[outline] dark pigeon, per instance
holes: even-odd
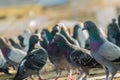
[[[39,48],[35,48],[35,44],[38,43],[39,39],[38,35],[31,35],[29,42],[30,43],[29,46],[28,54],[21,62],[17,71],[17,73],[14,78],[13,80],[22,80],[28,77],[29,77],[34,74],[37,74],[40,80],[42,80],[40,76],[39,75],[39,71],[43,68],[46,63],[48,55],[47,51],[45,49],[40,46]]]
[[[59,48],[63,53],[66,58],[71,65],[77,68],[82,68],[83,72],[85,72],[86,75],[82,78],[85,79],[86,79],[88,74],[89,74],[89,70],[92,68],[102,67],[101,66],[98,62],[97,64],[96,60],[90,55],[90,51],[87,50],[79,47],[75,45],[72,45],[64,36],[60,34],[56,34],[53,40],[53,43],[56,43]],[[81,76],[80,74],[79,78]]]
[[[120,34],[120,28],[116,22],[116,19],[113,18],[112,21],[113,22],[108,25],[108,31],[107,36],[108,34],[108,40],[113,43],[119,46],[120,46],[120,40],[119,42],[120,38],[119,40]]]

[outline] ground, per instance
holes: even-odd
[[[56,73],[55,73],[53,65],[48,61],[47,63],[40,72],[41,76],[43,79],[44,80],[54,80],[56,75]],[[90,72],[90,74],[88,80],[104,80],[105,77],[103,69],[99,68],[101,69],[92,69]],[[16,71],[11,68],[10,69],[10,73],[13,75],[9,75],[2,73],[0,75],[0,80],[12,80],[16,73]],[[60,80],[67,80],[67,75],[66,77],[67,73],[64,69],[61,76],[59,79]],[[116,76],[117,77],[113,80],[120,80],[119,76],[120,76],[119,72]],[[74,74],[73,76],[74,80],[76,80],[76,79],[78,76],[78,74]],[[37,80],[37,76],[35,74],[34,76],[34,80]],[[28,80],[31,80],[29,77]]]

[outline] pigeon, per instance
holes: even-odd
[[[120,68],[119,65],[120,67],[120,48],[106,39],[101,33],[99,29],[93,21],[88,21],[90,20],[84,22],[84,26],[83,30],[87,30],[89,34],[90,38],[90,42],[91,54],[94,58],[95,60],[106,68],[105,70],[106,74],[106,80],[108,80],[110,78],[110,80],[113,80],[114,77],[117,72]],[[109,74],[111,74],[111,78],[110,76],[109,78]]]
[[[42,41],[40,41],[41,46],[42,46],[47,50],[49,59],[52,64],[53,64],[57,75],[56,74],[55,80],[58,80],[59,79],[62,72],[62,70],[64,70],[70,67],[69,63],[68,62],[64,56],[61,52],[57,47],[56,44],[52,44],[51,41],[55,34],[60,31],[60,29],[58,25],[56,23],[51,32],[48,31],[48,29],[43,29],[41,33]]]
[[[119,41],[120,29],[116,22],[116,19],[114,18],[113,17],[112,22],[113,23],[109,24],[108,29],[108,34],[107,32],[108,38],[108,40],[113,43],[119,46],[120,46]]]
[[[87,39],[84,34],[82,30],[82,28],[80,24],[76,24],[73,29],[73,36],[72,37],[77,40],[81,48],[85,48],[86,43]]]
[[[49,31],[48,29],[43,29],[41,32],[41,36],[42,40],[40,41],[40,45],[45,49],[47,50],[49,44],[51,40],[52,36]]]
[[[60,32],[61,28],[59,25],[60,24],[55,24],[53,27],[51,32],[52,38],[53,40],[54,35],[59,32]]]
[[[57,44],[57,45],[59,48],[63,53],[67,60],[70,64],[71,65],[75,67],[79,70],[80,67],[82,70],[82,72],[86,73],[84,74],[86,75],[82,78],[85,79],[86,79],[89,73],[89,70],[92,68],[97,68],[102,66],[91,56],[90,51],[79,47],[75,45],[72,45],[66,38],[66,37],[61,34],[56,34],[54,37],[52,42],[56,44]],[[79,79],[82,75],[81,71],[80,73],[81,73],[78,78]]]
[[[0,72],[3,72],[10,75],[9,68],[8,67],[12,66],[8,64],[7,61],[1,51],[0,49]]]
[[[24,38],[23,42],[24,46],[24,51],[28,52],[26,51],[28,51],[29,43],[29,39],[32,33],[31,32],[29,29],[25,29],[27,30],[24,30]]]
[[[47,50],[48,52],[49,58],[53,65],[54,65],[57,76],[56,76],[55,80],[58,80],[59,79],[62,72],[62,70],[67,70],[69,74],[71,68],[73,68],[68,62],[63,53],[57,46],[58,45],[54,43],[50,43]],[[68,79],[73,79],[71,77]]]
[[[32,34],[29,40],[29,47],[28,54],[21,62],[19,66],[16,74],[13,80],[22,80],[34,74],[37,74],[39,79],[40,80],[42,80],[40,76],[39,77],[39,72],[43,67],[46,63],[47,61],[48,54],[46,50],[40,46],[37,48],[35,48],[35,43],[36,45],[39,41],[39,39],[38,35],[33,34],[33,36]]]
[[[3,55],[7,61],[8,64],[15,66],[16,70],[18,66],[18,65],[27,54],[26,52],[20,49],[18,49],[14,47],[11,45],[10,44],[4,37],[0,37],[0,48]]]

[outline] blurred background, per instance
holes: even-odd
[[[70,25],[71,26],[76,22],[83,22],[86,20],[92,20],[94,21],[105,30],[109,22],[111,22],[112,18],[117,18],[120,13],[120,0],[0,0],[0,36],[11,37],[11,36],[15,36],[19,34],[22,34],[23,32],[26,28],[30,28],[31,30],[45,28],[50,28],[57,22],[63,22]]]

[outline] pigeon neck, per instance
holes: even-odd
[[[34,49],[35,45],[35,43],[31,43],[33,42],[29,43],[29,46],[28,53]]]
[[[51,34],[51,40],[57,32],[56,31],[52,31]]]
[[[78,30],[79,32],[80,28],[75,28],[73,34],[73,38],[76,39],[78,38]]]
[[[105,41],[105,39],[98,29],[94,30],[89,31],[90,37],[90,46],[92,51],[96,51]]]
[[[73,38],[76,39],[77,39],[78,34],[76,30],[73,34]]]
[[[47,44],[48,45],[50,41],[49,40],[47,37],[44,37],[43,40],[43,42]]]
[[[71,43],[79,46],[79,44],[75,42],[75,40],[71,37],[67,31],[65,33],[65,30],[63,30],[62,29],[61,34],[65,36],[67,40]]]
[[[49,40],[48,42],[47,40],[43,38],[43,39],[44,40],[40,41],[40,44],[44,49],[48,49],[47,48],[49,44]]]

